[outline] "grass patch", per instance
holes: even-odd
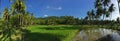
[[[24,41],[72,41],[73,37],[75,36],[77,32],[81,27],[77,26],[65,25],[49,26],[43,25],[33,25],[35,26],[31,26],[27,29],[30,31],[26,34],[26,40]]]

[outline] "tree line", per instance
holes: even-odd
[[[33,20],[33,23],[35,25],[37,24],[37,25],[91,25],[92,24],[92,25],[96,25],[98,24],[101,25],[104,24],[104,25],[107,25],[110,24],[111,22],[114,22],[116,24],[117,23],[120,22],[120,20],[119,17],[116,20],[86,20],[86,18],[83,18],[83,19],[82,18],[76,18],[72,16],[60,16],[58,17],[59,16],[39,17],[39,18],[36,18]],[[117,20],[117,21],[116,21]]]

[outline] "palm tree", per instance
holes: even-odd
[[[13,29],[9,26],[11,25],[10,22],[10,13],[8,8],[5,8],[4,11],[3,16],[4,22],[2,24],[2,30],[3,34],[2,32],[3,35],[0,39],[1,41],[3,41],[1,40],[6,41],[7,37],[10,41],[12,41],[11,37]]]
[[[115,11],[114,8],[114,4],[110,4],[112,5],[110,6],[108,11],[112,14],[113,11]],[[112,18],[112,15],[111,16]]]
[[[90,22],[91,24],[94,19],[95,15],[93,8],[92,10],[87,12],[87,16],[89,21],[92,21]]]
[[[24,2],[24,0],[9,0],[13,2],[13,5],[12,3],[11,8],[12,12],[11,12],[13,16],[18,17],[13,20],[16,21],[18,25],[13,25],[22,32],[23,32],[21,35],[22,37],[21,36],[21,41],[24,41],[24,33],[22,28],[22,27],[24,24],[23,25],[24,19],[23,15],[25,14],[26,6]],[[14,22],[13,22],[13,23],[17,24]]]
[[[117,30],[119,27],[120,21],[120,17],[119,17],[116,19],[117,21],[116,25],[117,23]]]
[[[117,0],[118,4],[119,12],[120,15],[120,3],[119,5],[120,1],[120,0]]]
[[[112,4],[111,5],[111,0],[96,0],[94,6],[95,4],[96,11],[96,15],[95,13],[96,17],[99,16],[97,17],[103,16],[103,21],[105,16],[106,14],[106,17],[110,17],[109,16],[114,10],[112,9],[115,9],[111,7],[115,6]],[[111,8],[112,10],[113,11],[108,10]],[[109,5],[110,5],[110,6],[109,7]]]
[[[19,27],[18,25],[19,29],[23,24],[23,22],[21,21],[23,21],[22,17],[25,12],[26,8],[25,3],[23,1],[19,0],[15,0],[13,4],[11,5],[12,11],[13,16],[15,11],[17,15],[18,13],[19,17],[18,15],[19,21]]]
[[[111,14],[110,19],[112,18],[112,13],[114,10],[114,4],[111,4],[111,5],[108,10],[109,13]],[[111,21],[111,28],[113,24],[112,23]],[[113,28],[112,27],[112,29],[113,29]]]
[[[96,18],[100,18],[101,15],[102,17],[103,9],[102,4],[102,0],[95,0],[94,7],[95,5],[96,11],[96,15],[95,13],[96,17]]]
[[[103,14],[102,12],[103,18],[103,22],[104,22],[106,15],[105,17],[106,13],[108,16],[107,12],[107,8],[109,5],[111,1],[112,0],[101,0],[103,1],[102,6],[103,4]],[[103,24],[104,26],[104,23]]]
[[[91,23],[93,24],[93,23],[95,16],[94,10],[92,9],[90,13],[91,19],[92,19]]]
[[[87,12],[88,20],[91,20],[92,16],[91,18],[90,11]]]
[[[94,10],[92,8],[91,13],[92,20],[94,20],[95,16]]]
[[[3,24],[4,27],[6,25],[8,29],[7,33],[8,32],[9,33],[2,34],[5,35],[8,39],[9,37],[10,41],[12,41],[11,38],[11,34],[9,34],[14,32],[12,29],[16,30],[14,29],[19,30],[21,30],[19,31],[23,32],[22,26],[23,26],[24,19],[23,14],[24,16],[26,11],[24,10],[26,10],[26,6],[24,2],[24,0],[9,0],[13,2],[11,6],[11,10],[10,12],[8,8],[6,8],[4,12],[3,17],[5,21],[2,23],[6,22],[5,25]],[[21,41],[24,41],[24,34],[20,35],[22,36]],[[27,16],[31,17],[30,16],[29,14],[27,15],[25,16]],[[6,38],[2,39],[5,40],[6,40]],[[5,28],[3,30],[7,28],[2,27]],[[9,25],[10,23],[10,27]],[[17,24],[18,24],[18,25],[17,26]],[[19,29],[18,28],[19,26]],[[11,31],[12,31],[12,32],[11,33]],[[9,36],[6,36],[7,35]],[[4,36],[3,35],[3,37],[4,37]]]
[[[13,3],[15,4],[12,4],[12,8],[14,12],[14,9],[16,13],[17,11],[19,24],[18,27],[19,28],[21,32],[23,32],[21,35],[22,37],[21,36],[21,41],[24,41],[25,36],[23,35],[25,34],[23,30],[21,27],[23,26],[23,19],[24,21],[23,17],[24,19],[23,15],[25,12],[26,8],[25,3],[21,0],[17,0]]]

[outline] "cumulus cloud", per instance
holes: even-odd
[[[112,0],[112,3],[114,3],[115,10],[112,14],[112,20],[116,20],[117,17],[120,17],[118,5],[117,0]]]
[[[62,10],[62,7],[61,6],[55,7],[50,6],[46,6],[46,9],[58,10]]]
[[[48,17],[48,15],[44,15],[44,17]]]
[[[62,7],[59,6],[59,7],[53,9],[59,10],[62,10]]]

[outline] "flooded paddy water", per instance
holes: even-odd
[[[98,28],[100,29],[95,29],[87,30],[83,30],[78,33],[73,40],[74,41],[120,41],[120,32],[115,30],[108,29]]]

